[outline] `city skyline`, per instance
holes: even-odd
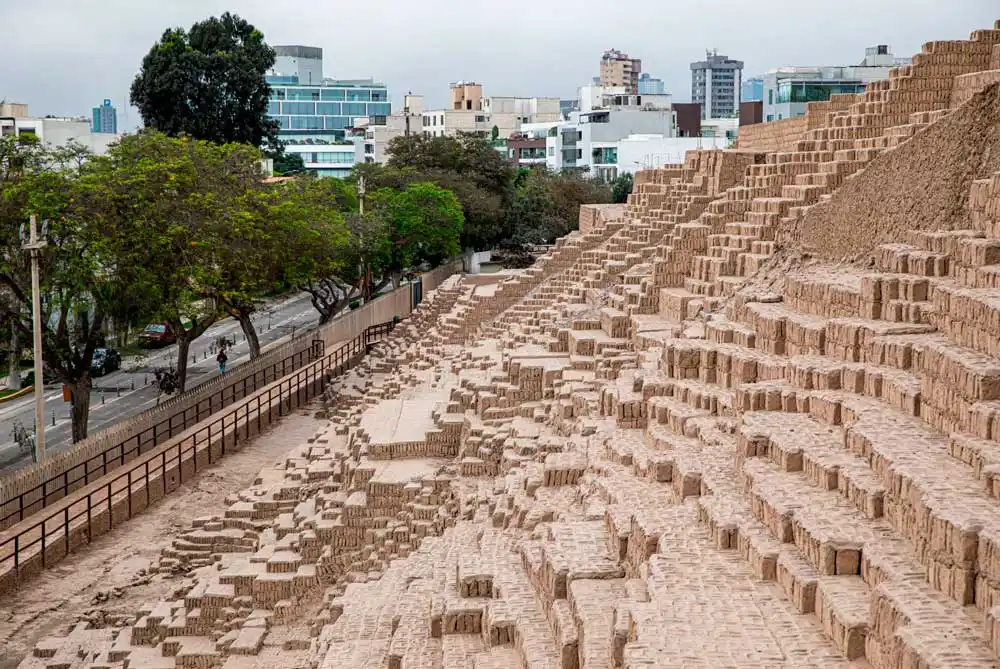
[[[612,45],[643,61],[643,70],[655,73],[678,103],[690,97],[690,64],[711,47],[744,62],[747,77],[784,65],[849,64],[866,46],[885,43],[900,57],[915,54],[929,33],[950,39],[964,39],[971,28],[993,19],[994,3],[987,0],[964,0],[961,11],[927,1],[882,0],[877,8],[858,0],[812,8],[806,16],[789,0],[774,0],[753,5],[722,1],[709,22],[697,7],[680,7],[663,14],[651,0],[640,0],[633,13],[607,14],[606,5],[588,2],[574,4],[576,30],[556,33],[527,50],[516,32],[500,32],[486,42],[473,31],[455,31],[485,10],[476,3],[458,4],[445,13],[398,0],[377,0],[359,21],[368,22],[368,30],[344,29],[335,10],[296,0],[277,6],[257,0],[225,3],[213,0],[156,4],[111,0],[104,6],[117,19],[111,22],[68,0],[41,0],[33,5],[0,6],[0,25],[19,25],[5,41],[6,58],[0,60],[0,98],[28,104],[36,115],[86,115],[95,99],[110,98],[119,110],[119,128],[127,132],[139,124],[138,113],[127,105],[128,89],[143,57],[166,28],[190,24],[228,10],[239,14],[261,30],[270,44],[306,44],[323,48],[328,62],[327,75],[339,78],[373,77],[391,90],[394,111],[407,91],[425,95],[428,109],[446,105],[449,81],[473,78],[493,95],[550,96],[570,99],[598,73],[600,54]],[[562,20],[561,9],[518,1],[505,7],[506,13],[523,13],[540,26]],[[665,41],[662,34],[674,26],[685,27]],[[46,35],[46,50],[37,50],[39,34]],[[866,20],[859,26],[855,19],[863,10]],[[664,21],[649,20],[660,14]]]

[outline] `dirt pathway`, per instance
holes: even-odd
[[[155,506],[26,584],[17,592],[0,600],[0,669],[15,669],[40,639],[57,632],[69,629],[81,618],[120,614],[132,616],[141,604],[167,596],[181,585],[181,579],[162,575],[147,575],[148,568],[158,562],[161,550],[169,545],[175,535],[189,529],[191,519],[221,513],[226,509],[225,497],[251,485],[261,469],[281,460],[287,451],[303,443],[314,434],[318,424],[309,410],[300,410],[255,440],[251,446],[223,460],[221,464],[206,471]]]

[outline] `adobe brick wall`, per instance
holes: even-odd
[[[411,287],[404,285],[357,310],[347,311],[320,330],[306,333],[265,353],[257,360],[241,365],[225,376],[200,385],[187,393],[165,400],[158,406],[100,432],[62,452],[55,454],[40,465],[30,466],[4,477],[0,482],[0,519],[15,511],[21,503],[16,503],[17,496],[37,488],[44,482],[63,475],[68,481],[79,480],[70,486],[70,492],[82,487],[89,481],[102,474],[101,454],[183,411],[190,424],[243,397],[241,385],[244,379],[257,378],[257,387],[275,381],[279,373],[267,369],[277,362],[294,355],[300,355],[304,358],[314,339],[322,339],[328,352],[335,345],[353,338],[369,326],[391,320],[394,316],[405,317],[411,312]],[[457,260],[423,274],[425,296],[447,277],[462,269],[461,261]],[[61,484],[58,489],[47,490],[46,501],[42,503],[40,489],[22,501],[26,516],[62,498],[63,490]],[[121,447],[108,453],[108,462],[121,459]],[[236,389],[223,392],[225,388],[236,385]],[[130,459],[140,456],[138,452],[130,455]]]
[[[603,227],[606,222],[619,219],[625,211],[625,204],[589,204],[581,206],[579,217],[579,229],[582,234],[589,234]]]

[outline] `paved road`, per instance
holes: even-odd
[[[88,431],[92,434],[156,405],[157,397],[152,368],[166,367],[176,359],[176,344],[149,352],[142,360],[124,358],[122,370],[94,379]],[[262,348],[267,349],[288,340],[292,334],[315,328],[319,317],[310,302],[308,294],[304,293],[271,305],[254,319]],[[249,351],[238,322],[230,318],[218,323],[191,344],[190,353],[198,359],[193,365],[189,360],[187,385],[190,389],[219,375],[215,360],[208,350],[218,338],[224,335],[231,339],[238,334],[239,342],[228,354],[228,368],[232,369],[249,360]],[[16,419],[30,431],[34,423],[34,396],[30,395],[0,405],[0,475],[21,469],[31,463],[31,454],[21,454],[10,436]],[[63,401],[61,384],[46,385],[45,406],[46,428],[46,449],[49,454],[64,450],[71,445],[71,429],[69,404]]]

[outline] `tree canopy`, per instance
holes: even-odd
[[[275,151],[279,149],[276,122],[268,118],[269,87],[264,76],[275,63],[275,52],[265,41],[261,32],[239,16],[227,13],[194,24],[189,30],[174,28],[166,30],[142,61],[141,69],[131,87],[131,101],[138,109],[146,126],[172,136],[183,134],[221,144],[242,143]]]

